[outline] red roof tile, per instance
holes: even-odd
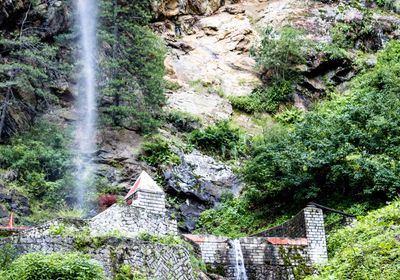
[[[307,245],[307,239],[305,238],[299,238],[295,239],[278,237],[267,237],[266,239],[268,243],[276,245],[298,245],[303,246]]]

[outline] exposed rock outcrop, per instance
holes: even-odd
[[[201,212],[211,207],[215,207],[220,201],[223,194],[229,193],[238,194],[240,190],[241,184],[239,179],[228,166],[218,162],[212,158],[203,154],[195,149],[190,154],[186,154],[179,152],[181,159],[181,164],[177,166],[168,169],[163,173],[166,181],[168,193],[179,197],[185,200],[179,207],[181,217],[185,224],[179,227],[185,231],[190,231],[194,229],[198,218]]]
[[[5,224],[9,216],[11,211],[20,216],[26,216],[32,214],[29,202],[27,197],[15,190],[10,190],[3,185],[0,184],[0,225]],[[17,220],[18,223],[18,217]]]
[[[219,9],[224,2],[223,0],[162,0],[153,4],[153,9],[158,16],[168,17],[166,18],[173,17],[179,15],[190,14],[195,15],[209,15],[213,13]]]

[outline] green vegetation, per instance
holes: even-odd
[[[228,196],[224,198],[221,204],[215,209],[210,209],[202,212],[199,220],[197,224],[197,231],[202,232],[207,232],[214,235],[221,236],[228,236],[234,238],[242,237],[246,235],[263,221],[259,220],[249,211],[249,207],[245,200],[231,197]]]
[[[304,39],[303,33],[294,27],[289,26],[285,26],[278,30],[274,30],[270,25],[263,30],[262,39],[258,46],[251,48],[251,54],[257,62],[257,68],[262,74],[263,85],[256,88],[250,96],[235,96],[229,97],[232,106],[237,109],[248,113],[263,112],[275,113],[281,104],[289,101],[294,90],[294,86],[299,76],[299,72],[295,66],[304,63],[306,55],[311,45],[310,41]]]
[[[40,199],[45,201],[47,207],[60,205],[65,199],[71,191],[70,177],[71,169],[71,156],[68,150],[69,144],[69,140],[65,132],[60,131],[58,127],[45,122],[40,122],[28,131],[20,134],[11,139],[9,143],[0,146],[0,169],[13,170],[17,172],[18,176],[17,181],[12,183],[20,190],[36,200]]]
[[[264,112],[274,113],[279,110],[280,105],[289,101],[293,92],[293,81],[277,80],[278,81],[273,81],[267,86],[257,88],[252,92],[250,96],[232,96],[228,97],[229,100],[234,108],[247,113]]]
[[[200,118],[189,113],[184,112],[180,111],[173,111],[169,112],[166,118],[168,122],[169,123],[173,125],[178,131],[183,132],[189,132],[193,131],[196,127],[200,127],[201,125],[201,120]]]
[[[11,264],[17,257],[17,251],[13,244],[6,244],[2,246],[0,252],[0,280],[1,278],[1,271],[7,269]]]
[[[399,163],[400,155],[398,129],[400,125],[399,97],[400,71],[400,41],[392,41],[378,55],[378,61],[375,67],[363,71],[352,83],[348,93],[340,96],[332,95],[330,100],[317,104],[312,112],[304,113],[287,111],[276,117],[283,123],[268,130],[263,138],[252,142],[249,159],[242,170],[246,186],[243,196],[239,199],[227,200],[216,209],[205,211],[200,218],[200,229],[213,233],[237,236],[263,228],[282,217],[293,215],[310,201],[314,201],[358,215],[364,215],[369,210],[379,207],[387,201],[396,197],[399,190]],[[329,229],[336,228],[341,219],[335,215],[330,215],[327,219]],[[269,221],[264,220],[266,216],[270,217]]]
[[[84,255],[75,253],[65,254],[56,253],[45,255],[38,253],[31,253],[20,256],[5,270],[0,269],[0,279],[5,280],[16,280],[14,279],[25,280],[34,279],[39,280],[52,279],[75,280],[105,280],[106,276],[104,275],[103,268],[95,261]]]
[[[124,127],[132,127],[145,132],[152,131],[160,125],[161,109],[165,102],[164,89],[164,60],[166,51],[163,42],[146,26],[151,18],[151,0],[137,2],[127,1],[101,1],[102,9],[101,22],[102,20],[101,39],[106,46],[105,50],[107,57],[102,64],[103,74],[107,82],[102,89],[104,104],[101,109],[103,113],[103,119],[108,124]]]
[[[57,89],[57,83],[62,76],[66,76],[71,72],[71,67],[66,64],[63,58],[59,58],[59,46],[63,44],[67,44],[66,37],[60,37],[55,38],[56,42],[51,45],[43,41],[37,36],[33,35],[25,36],[21,33],[12,35],[8,38],[2,36],[0,40],[0,49],[3,57],[7,57],[6,60],[0,57],[0,94],[5,97],[0,104],[2,109],[0,116],[0,140],[5,136],[11,136],[16,133],[13,121],[9,119],[10,103],[13,110],[25,110],[33,115],[42,111],[50,105],[55,103],[58,99],[58,93],[53,89]]]
[[[116,274],[113,279],[116,280],[148,280],[148,277],[144,274],[137,271],[132,271],[132,268],[128,265],[122,265]]]
[[[400,13],[400,1],[398,0],[376,0],[372,1],[375,2],[379,7],[383,7],[384,8],[393,11],[397,13]]]
[[[172,151],[170,146],[170,142],[164,138],[160,136],[151,138],[148,142],[146,142],[142,145],[141,152],[138,159],[145,161],[152,166],[157,167],[157,168],[162,166],[169,165],[180,164],[180,158],[177,154]]]
[[[174,235],[162,235],[164,236],[155,235],[144,232],[137,236],[138,239],[147,242],[154,243],[171,246],[183,245],[185,244],[183,240],[179,237]]]
[[[240,129],[232,127],[232,125],[227,121],[221,121],[213,125],[209,126],[202,130],[196,130],[191,133],[189,137],[190,142],[197,146],[201,150],[207,153],[217,156],[221,157],[223,159],[236,159],[244,154],[247,144],[246,145],[247,140],[244,134]]]
[[[347,95],[335,97],[331,100],[316,106],[315,110],[305,115],[304,120],[293,125],[292,130],[271,131],[261,143],[255,145],[252,158],[247,164],[244,170],[244,176],[248,185],[247,197],[258,209],[257,205],[268,205],[269,208],[278,206],[290,201],[292,205],[303,205],[310,200],[322,201],[327,197],[324,202],[334,204],[346,198],[360,201],[383,202],[388,198],[393,198],[399,190],[399,168],[398,163],[400,155],[398,133],[399,121],[399,87],[400,61],[399,42],[394,41],[388,45],[386,49],[378,55],[378,64],[374,69],[360,75],[352,84],[351,92]]]
[[[276,79],[289,80],[296,75],[296,71],[291,67],[305,62],[305,53],[307,50],[308,41],[304,39],[303,34],[299,29],[291,26],[284,26],[279,31],[275,30],[270,25],[263,30],[262,39],[259,46],[251,49],[251,54],[256,60],[258,69],[263,73],[266,73],[268,76]]]
[[[345,279],[360,280],[374,279],[381,280],[394,280],[400,278],[400,248],[399,244],[400,228],[400,202],[397,200],[391,204],[381,209],[371,212],[365,217],[359,218],[354,227],[348,227],[338,230],[330,235],[328,241],[330,257],[328,264],[320,268],[320,272],[318,276],[306,278],[323,280],[321,279],[341,280]]]
[[[208,93],[212,94],[214,93],[220,96],[220,97],[224,97],[225,95],[221,85],[221,81],[222,80],[219,79],[215,80],[194,80],[189,82],[190,86],[197,92],[200,93]]]

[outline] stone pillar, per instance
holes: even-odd
[[[323,212],[321,209],[314,207],[307,207],[303,210],[304,214],[304,217],[306,233],[306,236],[308,244],[308,249],[310,260],[312,264],[318,263],[322,263],[328,260],[325,230],[324,225]]]

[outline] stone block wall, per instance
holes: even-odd
[[[181,280],[194,280],[192,268],[188,251],[183,246],[169,246],[156,243],[145,242],[140,240],[130,239],[108,238],[100,245],[90,244],[84,248],[78,248],[84,251],[102,264],[107,274],[111,276],[120,265],[126,264],[132,267],[132,269],[146,273],[150,279],[168,280],[172,279]],[[67,237],[44,235],[39,237],[27,234],[18,236],[0,239],[0,251],[2,246],[9,243],[13,244],[20,254],[31,252],[41,252],[45,254],[55,252],[69,252],[77,250],[73,237]]]
[[[307,250],[307,240],[303,239],[296,239],[290,240],[289,244],[272,244],[273,241],[263,237],[248,237],[246,238],[241,238],[240,242],[247,274],[249,280],[263,280],[290,279],[292,269],[299,264],[299,260],[309,264],[309,258]],[[221,273],[229,279],[236,279],[235,262],[235,254],[231,242],[228,238],[224,237],[189,235],[185,235],[185,238],[198,247],[201,257],[207,266],[216,272]]]
[[[307,207],[287,222],[279,226],[272,228],[254,236],[239,239],[240,243],[247,275],[250,280],[266,280],[289,279],[293,279],[293,271],[301,264],[307,266],[317,263],[323,262],[327,260],[327,251],[323,217],[323,213],[321,209],[313,207]],[[195,244],[200,255],[205,263],[216,272],[222,273],[229,279],[236,279],[235,270],[235,256],[231,241],[225,237],[189,235],[184,235],[186,239]]]
[[[166,212],[165,201],[165,194],[163,193],[152,192],[143,190],[141,190],[134,194],[132,205],[133,206],[138,206],[144,208],[148,211],[157,214],[162,214]]]
[[[89,226],[93,235],[103,235],[116,230],[130,236],[136,235],[138,233],[145,232],[158,235],[173,234],[177,234],[177,222],[169,217],[165,211],[161,212],[153,211],[146,208],[134,205],[114,205],[94,217],[89,222]]]
[[[290,220],[279,226],[269,229],[258,234],[255,236],[274,237],[305,238],[308,240],[308,251],[311,263],[319,263],[324,262],[328,259],[327,253],[326,240],[323,216],[323,212],[321,209],[314,207],[306,207],[294,217]]]
[[[323,212],[321,209],[314,207],[308,207],[303,210],[305,224],[306,236],[308,243],[308,251],[310,258],[311,263],[322,263],[328,260],[326,240],[324,224],[323,216]]]
[[[305,223],[304,214],[304,210],[303,210],[298,213],[298,214],[288,221],[284,223],[281,225],[271,228],[258,234],[255,235],[257,236],[272,237],[278,237],[301,238],[305,238],[306,236]]]

